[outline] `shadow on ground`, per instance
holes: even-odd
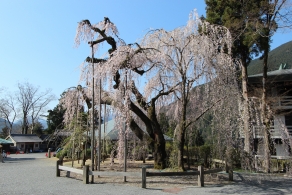
[[[232,185],[234,186],[232,188],[228,187],[223,187],[219,190],[211,190],[210,192],[214,193],[214,194],[218,193],[219,194],[260,194],[279,195],[290,194],[292,191],[292,178],[282,177],[278,177],[274,175],[254,174],[255,175],[249,174],[244,174],[234,173],[236,178]],[[208,188],[212,188],[212,186],[208,186]]]

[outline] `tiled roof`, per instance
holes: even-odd
[[[283,44],[269,52],[268,61],[268,72],[269,72],[281,69],[292,69],[292,57],[291,59],[292,51],[292,41],[290,41],[284,44]],[[248,66],[247,71],[248,71],[248,75],[254,75],[259,74],[263,72],[263,59],[261,58],[257,58],[259,59],[252,60]]]
[[[282,70],[278,70],[267,72],[267,76],[272,76],[287,75],[291,75],[292,73],[292,69],[280,69]],[[251,75],[248,77],[262,77],[263,75],[261,72],[260,74]]]
[[[42,141],[37,135],[33,134],[11,134],[10,137],[16,142],[42,142]]]
[[[277,70],[268,72],[267,74],[268,78],[274,82],[283,82],[292,81],[292,69],[283,69],[281,70]],[[254,75],[250,75],[248,78],[249,83],[262,83],[262,74],[258,74]]]
[[[111,140],[118,140],[119,138],[119,130],[116,126],[115,121],[114,119],[107,122],[106,121],[105,130],[105,138]],[[102,124],[101,127],[101,136],[103,139],[104,135],[104,124]],[[172,141],[172,138],[171,138],[166,135],[164,135],[164,139],[167,141]],[[142,130],[147,134],[145,126],[144,125],[142,128]],[[98,135],[98,131],[99,130],[95,131],[95,135],[97,136]],[[134,134],[131,130],[130,133],[131,134],[135,135]]]

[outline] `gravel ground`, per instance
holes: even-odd
[[[123,194],[132,195],[140,194],[142,195],[179,194],[183,195],[194,194],[206,195],[211,194],[275,194],[279,195],[284,194],[292,194],[292,178],[287,178],[279,176],[269,176],[258,174],[244,174],[234,173],[234,182],[227,182],[219,184],[206,185],[203,189],[196,186],[180,186],[178,187],[174,184],[165,185],[150,187],[146,189],[142,189],[141,187],[133,186],[128,183],[124,184],[116,183],[99,183],[84,185],[81,180],[74,178],[56,177],[56,163],[54,159],[44,159],[44,153],[37,153],[35,154],[10,155],[7,159],[4,159],[5,163],[0,163],[0,195],[25,194],[45,194],[76,194],[80,195],[87,194],[107,194],[112,195],[116,194],[123,195]]]

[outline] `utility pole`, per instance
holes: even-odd
[[[91,171],[94,171],[94,158],[95,142],[95,137],[94,120],[94,105],[95,107],[94,102],[94,57],[93,44],[91,45],[92,53],[92,122],[91,126],[92,124],[92,128],[91,145]],[[91,183],[94,183],[94,175],[92,175],[91,178]]]
[[[106,104],[104,104],[104,130],[103,143],[103,153],[105,156],[105,129],[106,125],[105,127],[106,113]],[[104,158],[103,156],[103,160],[104,162]]]
[[[127,170],[127,155],[128,151],[126,150],[128,150],[127,143],[127,119],[128,121],[127,116],[128,114],[126,113],[125,127],[124,132],[124,172],[128,171]],[[125,106],[127,106],[126,89],[127,91],[127,71],[126,73],[125,92],[124,96],[125,98]],[[124,182],[126,182],[126,176],[124,176]]]
[[[101,154],[101,79],[99,79],[99,126],[98,130],[99,128],[99,133],[98,138],[99,136],[98,145],[98,164],[97,162],[98,166],[98,171],[100,171]]]

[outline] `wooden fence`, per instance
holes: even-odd
[[[146,188],[146,178],[148,177],[169,176],[186,176],[190,175],[194,176],[198,175],[198,186],[200,187],[204,187],[204,175],[206,174],[217,173],[223,171],[221,168],[204,171],[203,166],[198,166],[198,171],[186,172],[147,172],[146,167],[142,167],[142,172],[117,172],[95,171],[90,171],[88,165],[83,166],[83,170],[64,166],[62,166],[62,161],[58,160],[60,161],[57,161],[56,172],[56,177],[60,177],[60,170],[67,171],[67,176],[69,171],[70,172],[71,172],[83,175],[83,183],[88,185],[89,181],[89,176],[91,175],[104,176],[115,176],[134,177],[138,177],[142,178],[142,188]],[[229,181],[233,181],[233,171],[229,169]]]
[[[206,174],[217,173],[223,171],[223,169],[221,168],[204,171],[203,166],[198,166],[198,171],[186,172],[148,172],[146,171],[146,167],[142,167],[142,188],[146,188],[146,177],[169,176],[196,176],[197,174],[198,178],[198,186],[200,187],[204,187],[204,175]],[[233,171],[231,170],[229,170],[229,181],[233,181]]]

